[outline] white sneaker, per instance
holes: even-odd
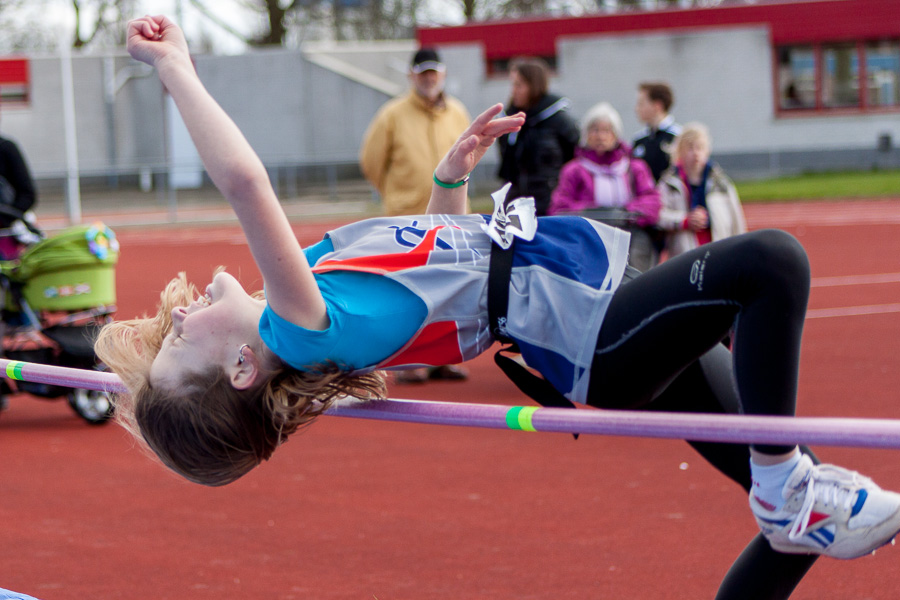
[[[755,497],[751,490],[750,499],[751,509],[762,532],[776,551],[793,554],[817,554],[844,559],[860,557],[890,542],[900,530],[900,494],[881,490],[872,480],[852,471],[830,465],[814,465],[808,456],[804,455],[789,477],[781,493],[787,504],[777,512]]]

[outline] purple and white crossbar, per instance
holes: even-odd
[[[425,424],[462,426],[530,431],[683,439],[712,442],[821,445],[892,449],[900,449],[900,420],[880,419],[723,415],[586,409],[582,410],[392,399],[373,401],[347,399],[328,408],[327,415]],[[120,379],[114,374],[0,359],[0,369],[11,379],[111,392],[126,392]]]

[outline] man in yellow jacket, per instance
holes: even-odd
[[[364,175],[380,194],[386,215],[424,214],[432,188],[432,174],[439,161],[469,124],[471,118],[462,103],[443,92],[447,69],[434,49],[424,48],[414,54],[409,73],[412,88],[405,95],[392,99],[380,108],[367,129],[360,152],[360,166]]]
[[[380,194],[386,214],[390,216],[424,214],[431,194],[433,172],[440,160],[469,125],[470,117],[462,103],[444,92],[446,69],[435,50],[424,47],[414,54],[409,71],[411,88],[405,95],[392,99],[380,108],[367,129],[360,152],[360,166],[364,175]],[[453,364],[438,367],[410,369],[396,372],[396,382],[401,383],[422,383],[431,379],[462,380],[467,378],[467,370]]]

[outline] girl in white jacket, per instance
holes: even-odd
[[[708,129],[700,123],[688,123],[673,143],[673,165],[662,175],[658,184],[662,205],[658,226],[666,232],[665,250],[669,258],[710,242],[746,232],[746,224],[740,201],[734,184],[721,168],[709,160],[711,145]]]

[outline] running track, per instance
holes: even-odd
[[[698,460],[686,444],[676,441],[539,434],[384,423],[327,418],[295,437],[268,463],[234,485],[212,490],[179,481],[142,455],[119,428],[84,426],[64,404],[19,396],[0,418],[1,523],[0,585],[48,600],[119,599],[312,599],[407,600],[623,598],[674,599],[711,598],[731,562],[755,531],[742,491]],[[803,358],[799,413],[894,418],[900,379],[900,201],[748,206],[750,227],[781,227],[797,236],[811,255],[814,280]],[[245,245],[235,227],[119,230],[124,251],[117,274],[121,318],[152,310],[157,291],[178,268],[204,283],[216,264],[225,264],[251,288],[259,284]],[[894,599],[900,578],[900,548],[889,548],[853,562],[820,560],[794,595],[799,599]],[[524,401],[485,356],[471,363],[474,382],[393,388],[394,396],[516,404]],[[900,456],[897,452],[818,448],[822,458],[861,469],[886,487],[900,489]],[[315,241],[333,222],[296,227],[301,242]]]

